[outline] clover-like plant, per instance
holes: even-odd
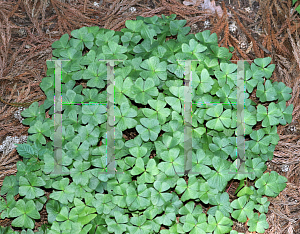
[[[245,79],[245,99],[244,112],[245,136],[251,140],[245,142],[245,162],[241,164],[242,174],[237,169],[237,76],[237,65],[230,61],[232,55],[227,48],[219,47],[217,35],[208,30],[190,35],[185,20],[175,20],[176,15],[166,16],[162,15],[125,21],[126,28],[117,32],[95,26],[81,28],[71,32],[71,39],[67,33],[52,44],[54,60],[63,60],[61,64],[62,132],[62,150],[55,149],[54,106],[55,63],[47,60],[47,75],[39,85],[48,97],[41,106],[36,102],[22,112],[23,124],[29,126],[29,137],[27,143],[17,145],[17,151],[24,160],[17,163],[17,173],[4,179],[1,194],[7,197],[0,199],[1,219],[8,218],[13,219],[12,226],[23,229],[22,233],[33,233],[34,221],[40,219],[40,211],[46,206],[48,223],[42,226],[37,233],[70,233],[74,234],[115,233],[160,233],[164,234],[177,233],[205,234],[238,233],[232,228],[233,220],[247,223],[249,230],[263,233],[268,227],[265,214],[270,203],[266,196],[276,197],[285,187],[286,178],[274,172],[264,173],[266,169],[265,162],[272,159],[275,147],[278,142],[277,125],[292,122],[293,105],[286,106],[286,101],[291,98],[291,89],[283,84],[269,80],[275,67],[271,62],[271,58],[257,58],[250,64],[244,61]],[[108,148],[108,125],[114,128],[114,156]],[[236,191],[237,199],[229,200],[228,186],[235,181],[241,183]],[[114,159],[116,173],[106,172],[111,161],[107,157]],[[260,102],[271,102],[264,104],[257,104],[249,98],[254,91]],[[113,73],[108,74],[112,67],[107,67],[107,60],[114,60]],[[191,104],[191,122],[189,124],[186,109]],[[18,233],[6,228],[0,228],[1,233]],[[191,152],[186,152],[189,138]],[[253,130],[261,122],[262,129]],[[109,78],[112,74],[114,82],[108,83]],[[18,193],[20,197],[17,203],[14,198]],[[188,71],[187,60],[192,60]],[[105,106],[109,100],[114,106]],[[60,153],[58,159],[53,150]],[[187,161],[191,167],[186,171]],[[45,191],[51,192],[47,199]],[[250,180],[256,187],[249,185]],[[192,103],[187,103],[189,96]]]

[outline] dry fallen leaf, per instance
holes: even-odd
[[[216,11],[220,18],[221,16],[222,18],[223,12],[220,6],[216,6],[215,3],[215,1],[213,0],[212,1],[208,0],[204,0],[204,3],[202,3],[202,8],[205,9],[209,9],[213,12],[215,12]],[[229,16],[232,16],[230,15],[232,14],[228,13]]]
[[[202,1],[200,0],[192,0],[190,1],[183,1],[183,4],[188,6],[189,5],[199,6],[200,5]]]
[[[187,5],[201,6],[203,10],[208,9],[214,12],[216,11],[220,18],[221,16],[222,18],[223,12],[220,6],[216,6],[214,0],[210,1],[211,0],[204,0],[202,4],[202,0],[191,0],[189,1],[183,1],[183,4],[189,6]],[[233,16],[229,13],[228,14],[229,16]]]

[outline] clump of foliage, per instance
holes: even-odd
[[[291,98],[291,90],[282,83],[272,82],[270,78],[275,67],[269,57],[255,59],[251,65],[245,61],[245,136],[249,138],[245,143],[245,171],[250,173],[228,173],[236,171],[236,133],[237,65],[230,62],[232,55],[229,50],[218,46],[217,35],[206,31],[190,34],[185,20],[175,20],[176,15],[126,20],[126,27],[119,32],[97,27],[84,27],[71,32],[72,39],[66,34],[53,44],[53,59],[69,59],[62,63],[62,101],[72,103],[87,102],[102,103],[98,105],[62,105],[62,172],[68,174],[51,174],[55,165],[53,144],[54,128],[53,124],[54,104],[54,62],[47,62],[47,75],[39,85],[48,97],[43,104],[34,103],[22,112],[23,124],[30,126],[27,144],[18,144],[17,150],[24,160],[17,163],[18,174],[5,177],[0,195],[6,195],[6,199],[0,198],[1,219],[12,218],[12,226],[23,229],[22,233],[33,233],[34,221],[40,219],[39,211],[46,205],[48,224],[41,227],[37,233],[102,233],[163,233],[214,233],[238,233],[232,229],[234,219],[248,224],[249,230],[263,233],[269,226],[266,219],[269,203],[266,196],[276,197],[285,187],[286,178],[274,172],[264,173],[266,169],[265,162],[272,159],[275,147],[279,140],[276,125],[291,123],[293,105],[286,107],[286,101]],[[106,63],[100,59],[120,59],[125,61],[115,62],[115,101],[115,163],[118,174],[99,174],[106,171],[106,133],[107,111],[105,104],[107,99],[107,72]],[[192,117],[192,174],[180,174],[184,169],[184,60],[198,60],[191,63],[192,79]],[[228,182],[240,181],[236,200],[230,201],[226,190]],[[128,130],[138,133],[136,137],[126,141],[122,134]],[[255,87],[257,99],[267,104],[258,104],[249,98]],[[87,89],[75,83],[82,80],[86,81]],[[260,121],[263,127],[258,130],[252,130]],[[3,227],[1,233],[15,233]],[[48,109],[52,119],[46,118],[45,113]],[[17,202],[13,199],[16,194],[22,196]],[[44,191],[51,192],[48,201]],[[248,181],[254,181],[256,186],[249,186]],[[220,103],[214,106],[206,103]],[[151,158],[151,152],[155,152],[155,156]]]

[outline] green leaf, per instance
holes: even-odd
[[[146,79],[144,82],[142,78],[138,78],[135,82],[134,86],[132,87],[132,91],[134,95],[135,101],[136,102],[145,105],[148,103],[148,100],[153,100],[152,96],[158,96],[158,90],[155,86],[154,81],[150,78]]]
[[[175,191],[179,194],[183,194],[181,198],[181,202],[182,200],[183,202],[190,199],[196,199],[199,195],[198,191],[199,189],[199,185],[197,181],[196,177],[191,177],[189,180],[188,184],[186,184],[185,180],[182,178],[181,178],[177,181],[177,185],[175,189]]]
[[[271,57],[268,57],[264,58],[258,58],[254,60],[254,64],[255,62],[259,67],[260,65],[260,67],[263,72],[265,77],[268,79],[271,77],[273,72],[275,68],[275,64],[272,64],[267,67],[266,67],[271,61]]]
[[[236,74],[232,72],[236,71],[237,67],[237,65],[236,64],[232,64],[222,63],[221,62],[220,67],[222,71],[215,71],[214,73],[218,80],[219,85],[222,87],[226,84],[228,84],[231,90],[236,84],[235,77]]]
[[[96,209],[98,214],[109,214],[111,211],[115,206],[112,202],[112,195],[108,194],[96,194],[95,196],[96,200],[93,201],[93,205]]]
[[[154,159],[150,159],[147,164],[146,169],[146,170],[137,180],[138,184],[149,183],[153,183],[155,180],[154,176],[158,174],[159,172],[158,167],[157,169],[156,163]]]
[[[157,181],[155,181],[154,184],[154,188],[150,188],[151,192],[151,201],[154,206],[161,206],[166,202],[170,201],[171,200],[173,195],[170,193],[163,193],[170,188],[169,184],[165,182]]]
[[[223,193],[218,195],[209,199],[210,200],[210,204],[215,205],[214,207],[210,208],[207,212],[207,214],[214,215],[215,215],[217,210],[221,211],[226,217],[230,217],[229,213],[233,212],[232,211],[232,208],[230,207],[229,196],[227,192],[225,192]]]
[[[18,217],[12,221],[12,226],[17,227],[23,227],[31,229],[35,228],[34,227],[34,223],[32,219],[40,219],[40,215],[36,209],[34,202],[31,200],[25,203],[24,200],[19,200],[16,204],[16,206],[11,210],[9,215],[12,217]]]
[[[6,202],[5,202],[4,198],[1,197],[0,200],[0,212],[1,212],[7,208]]]
[[[268,80],[265,82],[265,86],[261,83],[258,84],[256,93],[256,97],[258,97],[261,102],[272,101],[277,99],[277,94],[276,90],[273,86],[273,85],[270,80]]]
[[[137,210],[142,210],[150,206],[150,201],[151,191],[147,188],[145,184],[139,184],[136,189],[134,186],[127,187],[126,194],[127,195],[126,200],[127,205],[130,211]]]
[[[263,195],[271,196],[272,197],[276,197],[286,186],[287,179],[285,177],[278,175],[278,173],[274,171],[270,172],[272,173],[266,173],[260,178],[255,182],[255,187],[259,188],[258,189],[258,194]]]
[[[68,178],[64,178],[59,181],[55,181],[52,185],[53,188],[57,190],[61,190],[60,192],[56,191],[52,193],[51,193],[49,197],[60,202],[61,203],[66,205],[68,202],[72,202],[74,198],[74,188],[70,186],[68,186],[69,182],[69,180]]]
[[[175,208],[171,206],[167,206],[165,209],[165,213],[161,216],[159,216],[155,218],[155,222],[158,222],[156,223],[161,224],[167,226],[171,226],[173,222],[176,218],[175,212]],[[170,202],[169,202],[165,204],[170,204]]]
[[[112,41],[108,41],[108,45],[103,45],[102,47],[103,53],[105,56],[105,58],[110,60],[117,59],[124,60],[128,57],[124,54],[127,50],[127,48],[123,46],[119,45],[116,42]]]
[[[137,158],[136,161],[134,168],[131,170],[131,174],[133,175],[137,175],[140,174],[145,171],[143,159],[142,161],[142,158]]]
[[[26,199],[33,199],[44,195],[44,191],[38,187],[44,186],[46,183],[43,179],[38,177],[35,175],[31,173],[29,174],[28,174],[26,178],[22,176],[20,176],[19,181],[20,189],[19,187],[19,192],[21,196],[25,196]]]
[[[123,103],[127,102],[128,104],[128,98],[126,97],[132,97],[131,88],[133,85],[133,83],[130,77],[127,77],[123,82],[123,78],[121,76],[117,76],[115,79],[114,92],[115,103],[119,104],[120,105]]]
[[[54,41],[52,44],[52,48],[57,49],[63,49],[64,47],[64,50],[67,46],[69,40],[69,36],[66,32],[66,34],[62,35],[60,39],[58,41]]]
[[[280,111],[282,114],[279,119],[279,123],[282,125],[286,125],[286,123],[289,123],[289,125],[292,121],[293,105],[294,104],[290,104],[287,108],[286,106],[286,102],[284,101],[282,101],[277,104],[279,106],[280,110]]]
[[[204,154],[206,153],[201,149],[198,149],[196,153],[193,152],[192,161],[193,167],[192,169],[193,173],[198,172],[203,175],[209,174],[211,171],[211,170],[208,166],[212,165],[211,164],[211,158]]]
[[[275,82],[273,83],[274,85],[275,90],[276,88],[278,100],[279,102],[282,101],[286,101],[291,100],[289,99],[293,96],[290,94],[292,91],[293,90],[289,87],[285,86],[285,84],[281,82],[277,83],[279,82]]]
[[[174,97],[165,97],[166,102],[176,111],[179,113],[181,113],[181,105],[180,100]]]
[[[213,196],[216,196],[218,194],[218,190],[216,189],[212,189],[206,181],[204,184],[200,184],[199,198],[203,203],[208,204],[209,200],[210,200],[209,198]]]
[[[72,141],[68,142],[65,146],[65,147],[67,150],[67,156],[68,156],[77,160],[83,159],[87,160],[89,156],[89,151],[88,153],[89,147],[89,143],[86,141],[85,141],[80,145],[81,142],[80,137],[76,136],[78,137],[74,137]],[[45,159],[51,163],[49,158],[47,159]],[[47,169],[48,167],[50,165],[47,165]]]
[[[247,216],[250,220],[253,216],[254,214],[253,210],[254,208],[254,202],[252,201],[247,202],[247,197],[245,196],[241,196],[241,197],[231,203],[231,207],[235,209],[236,210],[232,212],[232,217],[236,219],[240,222],[246,222],[247,220]]]
[[[179,214],[184,215],[184,216],[190,214],[195,218],[197,219],[198,217],[202,212],[202,207],[200,205],[196,205],[195,207],[195,203],[191,201],[190,200],[187,204],[179,209]]]
[[[12,175],[5,177],[1,188],[1,194],[2,196],[6,194],[7,194],[8,197],[11,193],[14,197],[19,191],[19,187],[18,185],[16,176]]]
[[[105,65],[106,64],[101,63],[98,61],[96,62],[90,63],[88,67],[84,72],[82,76],[83,76],[83,78],[88,80],[87,85],[89,87],[95,87],[100,89],[105,87],[105,84],[104,79],[107,75],[107,69]],[[70,94],[65,98],[69,99],[69,103],[70,102],[76,102],[79,97],[75,97],[75,93]],[[70,98],[69,97],[69,95],[73,95]]]
[[[108,226],[108,231],[113,233],[120,234],[121,234],[126,231],[128,220],[129,222],[128,214],[124,215],[118,211],[115,211],[114,214],[115,215],[114,219],[106,219],[105,221]]]
[[[72,48],[68,48],[68,49],[61,51],[60,54],[61,57],[68,60],[72,60],[80,57],[81,56],[81,52],[76,49]],[[82,48],[81,45],[83,44],[79,44],[78,47],[79,50],[83,49]],[[74,40],[73,41],[74,43]]]
[[[89,122],[91,124],[96,125],[104,123],[106,120],[106,119],[105,115],[102,114],[106,112],[106,110],[105,106],[101,105],[83,105],[82,110],[83,115],[82,116],[82,123],[85,124]]]
[[[207,47],[203,45],[198,43],[196,40],[192,39],[189,41],[189,45],[185,43],[182,44],[182,52],[183,52],[187,54],[193,58],[193,55],[197,53],[200,53],[206,50],[207,48]]]
[[[264,58],[256,58],[254,61],[257,65],[263,68],[267,66],[271,61],[271,57],[268,57]]]
[[[230,60],[232,57],[232,55],[229,51],[229,49],[223,47],[219,47],[214,45],[211,45],[210,47],[216,57],[222,59]]]
[[[240,190],[237,195],[239,197],[241,197],[245,195],[252,195],[253,193],[253,191],[248,187],[246,186]]]
[[[147,71],[142,71],[140,74],[144,79],[151,78],[154,80],[155,85],[159,85],[160,84],[160,80],[166,80],[167,78],[167,71],[166,73],[167,63],[164,61],[160,62],[159,58],[154,56],[148,59],[143,61],[139,66]]]
[[[166,162],[162,162],[158,164],[158,169],[159,169],[169,176],[175,176],[178,172],[182,172],[184,171],[183,166],[183,161],[184,161],[183,157],[180,157],[179,154],[179,149],[177,148],[173,148],[169,150],[171,151],[165,151],[160,154],[161,158]]]
[[[159,100],[149,100],[148,102],[149,104],[154,110],[146,108],[143,108],[142,110],[144,114],[147,118],[151,118],[156,119],[158,120],[160,124],[164,124],[166,121],[166,116],[167,118],[170,114],[170,110],[166,108],[164,108],[166,104],[166,102]]]
[[[251,178],[249,179],[253,180],[257,177],[258,178],[260,178],[264,172],[267,168],[267,167],[264,163],[261,158],[252,158],[254,159],[250,159],[246,160],[246,161],[245,165],[250,168],[252,168],[248,171],[251,172],[253,171],[255,173],[249,173],[248,178]]]
[[[93,45],[94,37],[95,36],[91,33],[88,33],[88,28],[86,27],[82,27],[82,28],[74,30],[71,33],[72,36],[78,39],[83,42],[84,42],[84,45],[89,49],[91,49]]]
[[[223,111],[223,106],[221,105],[216,105],[210,108],[206,111],[206,114],[211,116],[214,117],[219,117]]]
[[[201,71],[201,76],[200,83],[197,90],[197,94],[199,95],[204,93],[208,93],[212,88],[212,86],[214,83],[213,79],[210,76],[206,68]],[[192,73],[192,79],[199,79],[196,73]]]
[[[269,225],[266,220],[266,216],[265,214],[261,214],[258,218],[258,214],[256,213],[255,213],[253,218],[249,220],[247,224],[249,227],[248,231],[253,232],[255,231],[259,233],[264,233],[266,228],[267,230],[269,227]]]
[[[142,137],[143,141],[147,141],[150,139],[151,141],[155,141],[156,140],[161,129],[158,120],[149,119],[145,118],[141,118],[139,122],[143,125],[138,125],[137,124],[136,129],[139,134],[141,134],[141,139]]]
[[[184,231],[187,232],[188,232],[195,227],[196,223],[196,219],[190,214],[188,214],[185,221],[183,228]]]
[[[129,104],[127,103],[122,103],[120,109],[117,107],[113,107],[110,109],[114,109],[114,118],[107,119],[111,126],[112,125],[116,124],[120,131],[124,131],[124,130],[133,128],[137,125],[137,121],[134,119],[133,118],[137,116],[137,111],[131,108]]]
[[[81,126],[79,127],[78,132],[80,137],[81,142],[87,141],[90,145],[96,145],[98,142],[98,138],[100,134],[100,130],[98,126],[95,127],[95,126],[91,124],[87,124],[89,125]]]
[[[185,35],[190,31],[190,27],[182,27],[186,24],[186,20],[178,20],[174,21],[171,21],[170,24],[170,31],[173,36],[179,34]]]
[[[226,160],[221,159],[217,157],[213,157],[212,161],[213,167],[214,167],[216,171],[214,171],[212,170],[210,174],[206,175],[204,175],[205,179],[207,179],[208,184],[213,188],[215,188],[221,191],[226,187],[228,181],[234,177],[234,174],[230,174],[229,172],[231,163]]]
[[[103,45],[107,45],[109,41],[112,41],[118,43],[120,38],[119,39],[119,35],[115,35],[115,31],[101,28],[97,34],[96,35],[96,42],[95,44],[99,47],[97,48],[102,48]]]
[[[233,221],[223,215],[219,210],[217,210],[215,216],[216,217],[214,217],[210,215],[208,217],[208,223],[207,232],[213,232],[210,230],[214,230],[214,233],[219,234],[227,233],[231,231],[232,229]]]
[[[300,15],[300,5],[297,5],[299,6],[295,9]]]
[[[91,174],[89,170],[87,170],[91,165],[91,163],[89,162],[77,161],[73,163],[74,166],[75,167],[70,170],[70,174],[72,177],[73,181],[77,184],[83,185],[83,186],[88,184],[88,182],[92,175]]]
[[[254,153],[258,154],[261,152],[264,154],[268,152],[268,147],[272,139],[271,140],[271,136],[265,136],[265,133],[263,129],[258,129],[260,130],[254,131],[250,134],[251,139],[253,139],[253,141],[249,141],[249,147]]]
[[[204,31],[200,32],[196,34],[195,35],[195,36],[201,43],[206,44],[217,44],[218,40],[217,35],[216,33],[211,34],[209,29]]]
[[[128,20],[125,22],[125,26],[129,29],[134,32],[140,32],[141,30],[142,25],[144,24],[142,20]]]
[[[244,179],[245,180],[240,180],[239,186],[237,188],[235,192],[235,194],[238,193],[239,190],[245,186],[245,184],[246,180]]]
[[[46,209],[48,214],[48,219],[50,223],[53,223],[55,221],[56,217],[59,213],[61,209],[61,206],[59,202],[54,200],[49,200],[46,205]]]
[[[208,116],[215,117],[217,117],[211,120],[209,120],[206,124],[206,126],[211,129],[214,129],[218,131],[221,131],[225,129],[225,127],[229,127],[231,123],[231,110],[225,110],[223,113],[223,106],[218,104],[217,105],[208,109],[206,113]]]
[[[174,73],[177,77],[182,78],[183,78],[185,68],[185,64],[184,61],[179,61],[185,58],[182,54],[178,53],[176,53],[175,56],[173,55],[167,60],[172,64],[168,64],[167,67],[167,69],[172,73]]]
[[[262,197],[264,198],[259,198],[255,199],[262,205],[255,205],[255,209],[259,211],[261,213],[266,213],[268,212],[268,208],[270,204],[270,203],[267,199],[267,197]]]

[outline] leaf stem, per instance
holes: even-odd
[[[233,183],[233,181],[232,181],[229,187],[226,191],[228,194],[228,192],[230,188]]]

